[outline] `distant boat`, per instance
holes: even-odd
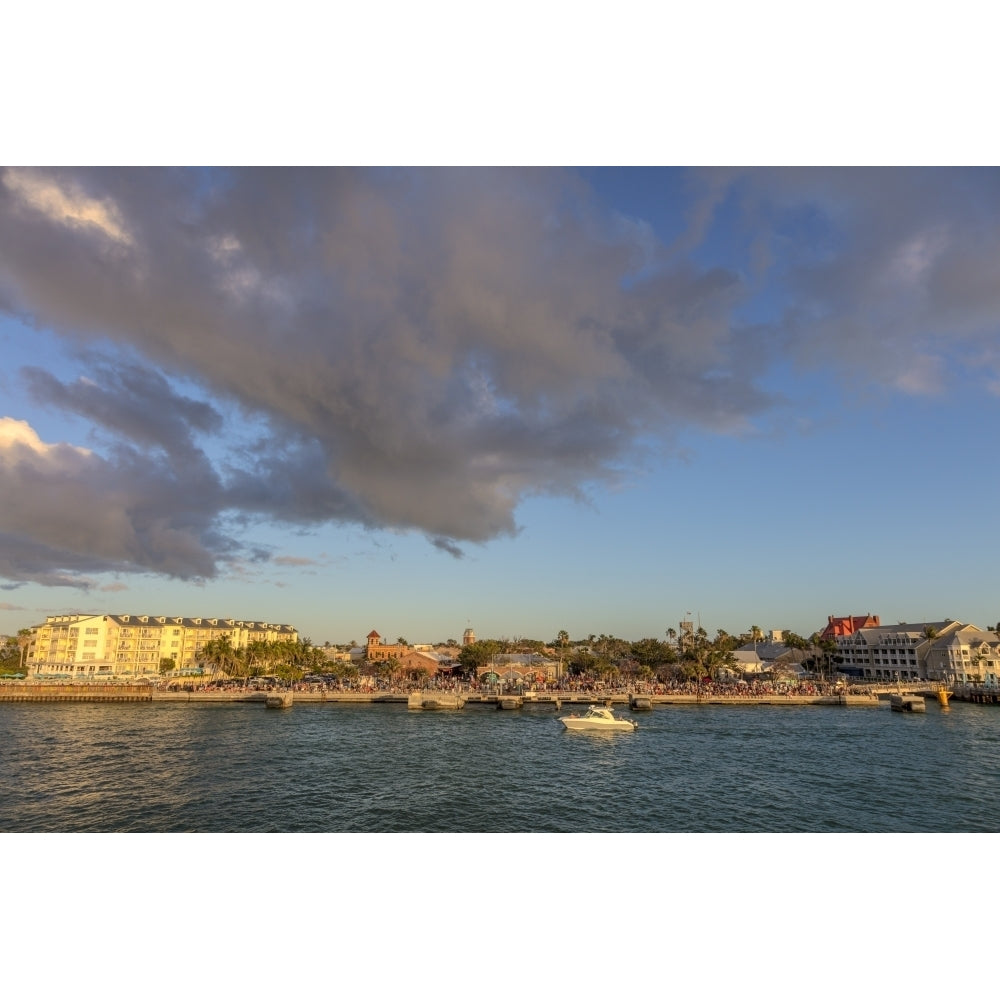
[[[634,711],[648,711],[652,710],[652,697],[645,695],[632,695],[630,699],[630,708]]]
[[[279,693],[272,693],[267,695],[265,703],[267,708],[279,709],[291,707],[293,702],[293,696],[291,692],[283,692]]]
[[[892,694],[890,697],[890,706],[892,711],[902,712],[921,713],[926,711],[926,705],[923,697],[918,695]]]

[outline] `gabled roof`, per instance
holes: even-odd
[[[880,626],[879,616],[868,614],[861,616],[828,616],[828,623],[820,635],[820,640],[832,639],[853,634],[861,629]]]
[[[744,644],[737,651],[748,651],[755,652],[762,663],[772,663],[779,660],[784,662],[791,661],[798,662],[805,658],[805,652],[793,649],[782,642],[757,642],[755,648],[753,643]]]

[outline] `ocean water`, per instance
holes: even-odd
[[[0,831],[7,832],[685,832],[955,832],[1000,830],[1000,708],[956,703],[946,711],[931,703],[923,716],[870,708],[734,706],[670,706],[634,715],[641,727],[633,734],[566,733],[551,709],[412,712],[403,705],[298,704],[286,711],[267,710],[258,704],[43,704],[0,704]]]

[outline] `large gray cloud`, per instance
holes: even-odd
[[[648,225],[607,211],[575,173],[555,170],[7,170],[0,177],[0,305],[62,335],[90,358],[86,379],[62,382],[40,366],[24,374],[37,400],[85,417],[96,429],[91,455],[67,451],[58,472],[76,511],[68,523],[0,514],[8,544],[0,577],[72,580],[111,568],[211,577],[225,560],[245,554],[225,524],[262,518],[304,525],[333,521],[420,530],[444,551],[516,531],[516,504],[529,493],[576,496],[642,459],[640,448],[692,423],[719,431],[740,431],[775,404],[759,383],[776,355],[814,362],[908,352],[890,381],[913,392],[928,388],[934,338],[962,336],[983,349],[995,341],[1000,310],[994,172],[711,171],[692,175],[689,223],[675,246],[660,246]],[[762,323],[735,322],[738,309],[770,289],[783,296],[780,310]],[[24,467],[0,462],[5,497],[26,490]]]

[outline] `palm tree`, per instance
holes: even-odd
[[[565,630],[560,630],[557,635],[557,639],[560,649],[560,656],[557,674],[557,681],[563,673],[563,664],[566,648],[569,642],[569,633]]]
[[[200,653],[202,660],[212,668],[212,672],[228,672],[231,667],[238,662],[237,654],[228,635],[221,635],[206,642],[202,647]]]
[[[27,628],[18,629],[17,636],[17,644],[19,647],[20,653],[19,672],[24,673],[24,658],[25,652],[31,641],[31,630]]]

